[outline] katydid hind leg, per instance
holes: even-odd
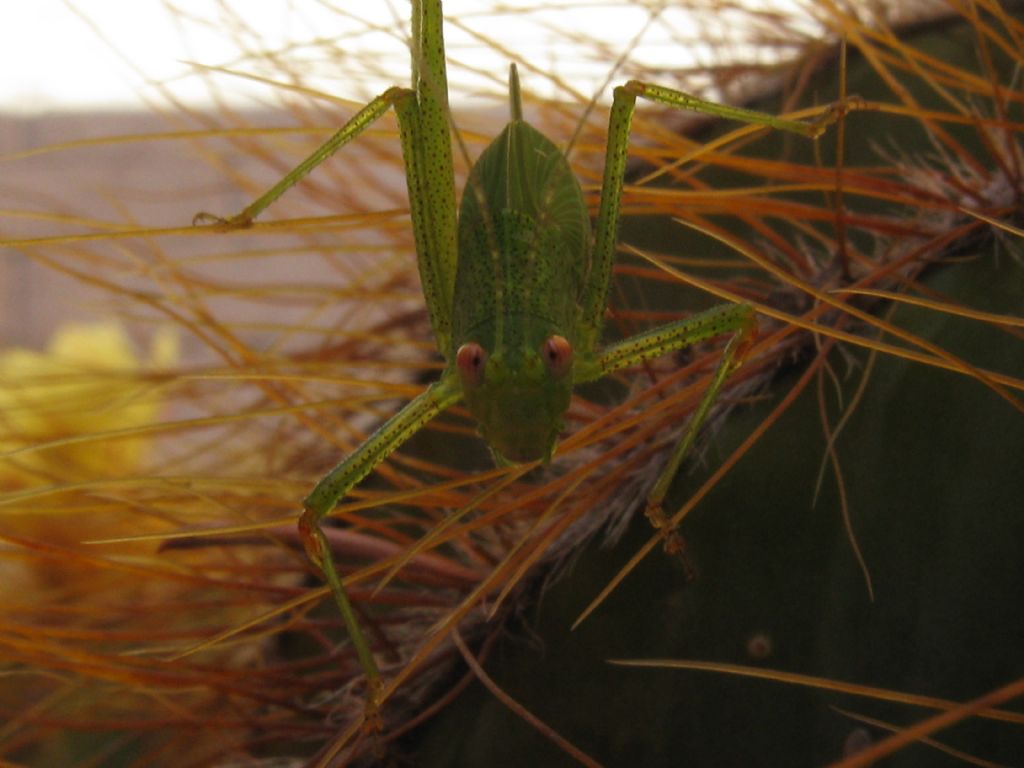
[[[226,218],[205,212],[197,213],[193,219],[193,225],[207,225],[219,229],[238,229],[250,226],[257,217],[303,178],[343,147],[362,133],[375,122],[398,100],[411,93],[408,89],[393,87],[376,97],[348,120],[338,131],[274,185],[239,213]]]
[[[598,349],[618,239],[618,222],[632,119],[637,97],[679,109],[688,110],[817,138],[838,115],[835,109],[828,110],[817,120],[807,122],[784,119],[771,114],[717,104],[673,89],[638,81],[630,81],[614,90],[612,107],[610,112],[603,180],[596,224],[591,268],[580,301],[584,356],[577,367],[576,382],[596,379],[622,368],[724,333],[733,333],[709,385],[648,498],[646,512],[653,525],[661,530],[668,551],[682,551],[682,540],[662,508],[669,484],[690,451],[726,379],[739,363],[755,332],[756,324],[752,309],[745,305],[723,305],[677,323],[653,329],[612,345],[600,352],[593,352]]]
[[[599,344],[617,245],[619,213],[624,182],[632,120],[637,97],[681,110],[694,111],[737,121],[795,133],[816,139],[839,114],[837,108],[827,109],[819,119],[807,122],[787,119],[754,110],[717,104],[674,89],[633,80],[614,89],[606,142],[605,163],[598,211],[595,227],[593,254],[587,281],[580,298],[583,350],[596,350]]]
[[[411,215],[417,250],[417,261],[424,295],[440,353],[447,359],[451,352],[451,316],[457,265],[457,222],[451,125],[441,3],[437,0],[414,0],[412,10],[412,86],[417,98],[395,106],[399,117]]]

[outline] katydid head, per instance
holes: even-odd
[[[487,442],[499,463],[550,460],[571,395],[573,350],[569,341],[561,335],[551,334],[536,348],[505,349],[491,355],[478,342],[468,341],[458,349],[455,362],[462,383],[464,400],[478,423],[481,434]]]

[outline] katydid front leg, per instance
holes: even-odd
[[[304,509],[299,524],[299,531],[308,556],[320,569],[331,590],[367,681],[366,728],[380,731],[379,708],[382,685],[378,668],[369,643],[356,616],[342,579],[336,569],[330,547],[321,527],[322,520],[355,485],[402,444],[442,411],[459,400],[462,391],[457,375],[447,370],[441,379],[411,401],[385,423],[353,453],[326,475],[303,502]]]
[[[684,547],[681,536],[664,514],[662,505],[670,484],[693,445],[709,413],[712,405],[730,373],[740,365],[756,333],[756,319],[751,306],[740,304],[721,305],[680,321],[662,326],[626,339],[610,346],[588,365],[582,366],[576,381],[587,381],[601,378],[613,372],[726,333],[733,333],[708,386],[692,415],[685,431],[662,470],[657,481],[648,495],[645,513],[652,525],[661,532],[666,553],[682,556]]]

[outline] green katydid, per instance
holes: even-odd
[[[523,119],[518,78],[513,64],[510,75],[511,120],[473,165],[457,217],[440,0],[412,0],[412,88],[392,87],[374,99],[307,159],[239,214],[227,219],[199,213],[195,221],[226,229],[245,227],[294,184],[393,107],[398,117],[421,284],[438,349],[447,363],[439,380],[415,397],[318,483],[305,500],[299,527],[308,554],[328,582],[367,679],[366,722],[377,725],[383,687],[373,653],[356,616],[320,525],[323,519],[350,490],[418,430],[447,407],[464,401],[498,462],[550,461],[574,386],[712,337],[732,333],[708,388],[648,499],[647,516],[663,530],[667,549],[680,542],[660,508],[668,485],[693,443],[721,386],[739,362],[756,325],[752,308],[730,303],[602,347],[601,335],[614,257],[631,119],[637,97],[667,105],[816,137],[822,133],[831,116],[807,123],[710,102],[664,87],[633,81],[614,89],[599,210],[592,234],[583,192],[561,150]]]

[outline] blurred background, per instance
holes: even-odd
[[[466,148],[458,177],[507,117],[507,62],[518,61],[530,120],[566,146],[591,205],[596,204],[611,85],[637,77],[808,119],[847,92],[863,99],[816,143],[658,108],[641,108],[635,126],[607,335],[624,336],[721,301],[751,301],[761,317],[761,337],[722,395],[701,450],[676,481],[667,509],[681,523],[697,578],[664,554],[638,508],[716,365],[721,344],[707,343],[580,391],[569,413],[561,451],[550,469],[494,468],[464,413],[454,408],[384,464],[332,516],[331,534],[392,691],[380,745],[362,737],[363,674],[295,534],[296,507],[318,478],[441,369],[419,291],[395,127],[389,116],[281,199],[251,230],[223,235],[190,226],[195,213],[234,214],[290,169],[374,94],[409,77],[406,3],[251,3],[32,3],[0,26],[0,695],[0,759],[14,765],[332,765],[386,751],[398,765],[586,764],[509,703],[518,702],[600,764],[816,765],[868,755],[893,733],[993,690],[992,709],[913,745],[891,745],[893,765],[1013,765],[1024,750],[1021,707],[1012,703],[1024,675],[1024,535],[1022,294],[1021,26],[1016,2],[865,3],[611,2],[444,4],[454,123]],[[609,658],[654,662],[654,670],[612,666]],[[384,572],[413,560],[378,592]]]

